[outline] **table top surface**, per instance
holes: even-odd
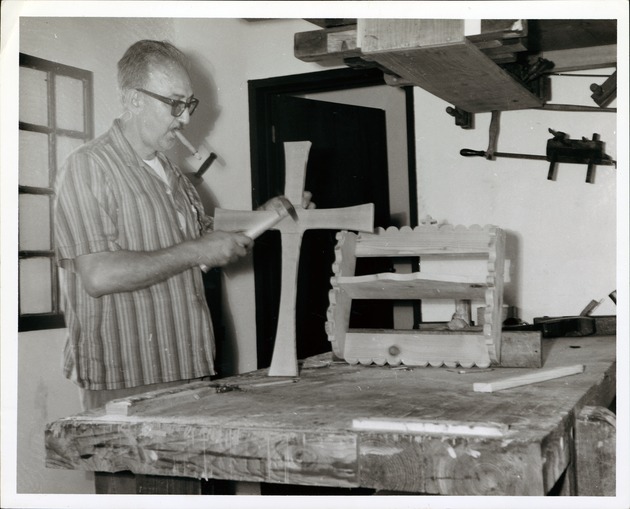
[[[615,387],[615,337],[589,337],[543,340],[544,369],[583,364],[583,373],[490,393],[473,392],[473,383],[494,381],[538,371],[525,368],[466,369],[458,368],[363,366],[334,361],[328,353],[305,360],[297,379],[268,378],[266,370],[190,385],[183,390],[150,394],[131,401],[125,416],[101,409],[58,420],[47,427],[47,462],[52,467],[115,471],[127,468],[138,473],[226,478],[240,480],[369,487],[447,494],[544,494],[567,466],[573,413],[585,405],[609,405]],[[457,478],[469,468],[486,469],[493,482]],[[530,480],[520,483],[506,480],[516,470]],[[375,430],[358,429],[363,423],[380,420]],[[508,466],[516,460],[521,466]]]

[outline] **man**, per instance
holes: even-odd
[[[193,93],[185,56],[168,42],[139,41],[129,48],[118,64],[118,80],[124,112],[107,133],[81,147],[70,156],[60,172],[56,186],[55,225],[56,253],[64,274],[65,314],[69,335],[64,352],[64,374],[82,388],[82,400],[85,409],[100,407],[110,400],[214,375],[213,359],[215,348],[210,314],[205,299],[200,266],[221,267],[247,254],[253,241],[243,234],[214,231],[193,186],[163,153],[175,143],[177,130],[185,128],[198,103]]]

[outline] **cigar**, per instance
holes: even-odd
[[[181,132],[180,130],[174,130],[175,134],[178,138],[181,143],[188,149],[197,160],[201,160],[202,158],[198,151],[197,151],[194,147],[184,136]]]

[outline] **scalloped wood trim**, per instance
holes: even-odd
[[[410,366],[456,367],[461,366],[467,368],[475,366],[485,368],[490,366],[491,360],[483,336],[479,334],[465,333],[454,334],[411,330],[405,331],[373,330],[375,331],[351,331],[346,334],[345,343],[345,360],[351,364],[358,364],[397,365],[402,364]]]

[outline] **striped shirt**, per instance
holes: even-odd
[[[55,216],[55,246],[58,263],[65,268],[63,280],[65,316],[69,334],[64,350],[64,374],[83,388],[92,390],[115,389],[201,377],[214,374],[213,358],[215,349],[211,318],[205,298],[200,268],[189,269],[145,289],[106,295],[95,299],[87,294],[79,276],[72,268],[74,258],[85,254],[108,251],[155,251],[198,237],[211,223],[192,184],[163,154],[158,155],[168,178],[167,184],[140,159],[122,133],[116,120],[107,133],[81,147],[71,154],[61,170],[56,185]]]

